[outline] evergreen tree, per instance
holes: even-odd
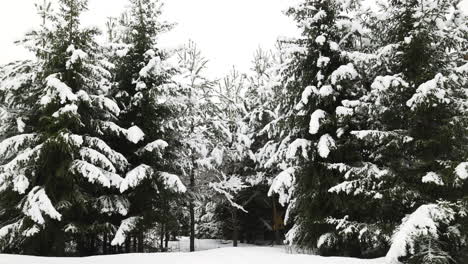
[[[251,139],[248,133],[248,127],[244,119],[246,113],[244,97],[246,86],[245,74],[240,74],[237,70],[233,69],[219,84],[216,93],[218,114],[213,123],[215,134],[212,142],[214,147],[211,154],[215,161],[213,168],[217,180],[210,183],[210,187],[217,193],[220,199],[219,203],[227,210],[229,217],[226,222],[228,231],[232,238],[234,247],[237,247],[239,238],[239,212],[248,213],[243,207],[250,201],[240,201],[239,196],[240,192],[249,185],[248,178],[254,174],[253,172],[255,157],[251,149]]]
[[[127,214],[126,201],[118,196],[110,203],[105,198],[117,191],[122,178],[118,175],[126,169],[127,161],[121,154],[114,150],[103,140],[108,126],[119,114],[120,110],[114,101],[107,97],[108,89],[107,72],[100,62],[97,45],[94,41],[94,36],[99,32],[93,28],[81,28],[79,16],[87,7],[87,0],[62,0],[49,34],[38,34],[41,45],[37,45],[38,74],[24,91],[33,90],[28,95],[33,104],[33,111],[28,111],[21,129],[18,134],[1,142],[2,156],[1,176],[2,182],[2,224],[1,231],[4,250],[11,252],[46,255],[64,255],[66,245],[73,241],[79,254],[90,254],[96,251],[89,246],[97,238],[96,227],[109,225],[111,215]]]
[[[175,164],[178,143],[177,130],[179,126],[177,116],[183,105],[179,100],[180,88],[176,81],[172,79],[178,68],[174,58],[167,53],[157,47],[156,39],[160,33],[168,29],[169,25],[159,21],[161,5],[158,1],[148,0],[131,0],[129,9],[120,20],[120,26],[116,33],[115,43],[111,43],[111,51],[117,55],[112,61],[115,65],[114,87],[113,94],[122,110],[116,126],[108,128],[114,132],[112,140],[129,160],[130,168],[120,186],[120,191],[130,200],[130,207],[128,217],[122,221],[116,235],[112,241],[111,245],[121,245],[125,243],[126,249],[130,248],[130,238],[134,237],[133,245],[141,253],[144,249],[145,240],[144,233],[159,226],[159,230],[164,230],[159,236],[164,237],[168,224],[176,221],[175,214],[170,213],[174,205],[175,194],[185,192],[186,188],[175,173],[180,171]],[[131,127],[127,130],[118,129],[119,127]]]
[[[335,196],[327,191],[335,185],[344,174],[346,169],[361,161],[357,151],[358,146],[353,142],[349,133],[357,124],[352,117],[352,102],[365,93],[365,88],[352,60],[341,55],[366,45],[366,29],[361,26],[357,12],[359,4],[353,1],[302,1],[296,6],[287,11],[298,23],[302,31],[302,38],[289,41],[288,45],[292,55],[287,56],[287,67],[281,72],[284,77],[282,94],[276,99],[281,103],[277,118],[266,127],[272,139],[266,144],[264,152],[272,153],[264,166],[274,168],[281,171],[272,183],[269,194],[277,193],[282,204],[289,203],[287,218],[293,219],[294,225],[287,236],[287,240],[305,248],[318,248],[321,254],[361,255],[363,250],[356,241],[356,233],[349,233],[345,230],[341,230],[336,221],[346,218],[346,207],[340,206],[344,198]]]
[[[213,90],[214,82],[209,80],[205,73],[208,61],[204,57],[195,43],[190,40],[188,44],[178,51],[179,67],[179,74],[175,77],[182,89],[179,99],[183,105],[178,120],[180,125],[178,128],[178,140],[181,144],[177,155],[178,159],[177,164],[185,179],[187,179],[190,188],[188,205],[189,213],[190,251],[195,251],[195,237],[197,236],[195,228],[200,216],[196,214],[206,202],[208,184],[212,175],[213,160],[210,156],[210,150],[213,149],[212,140],[214,136],[213,125],[213,120],[216,119],[216,109],[213,101],[214,95]]]
[[[240,202],[249,213],[240,215],[241,236],[245,237],[248,243],[254,243],[257,233],[265,234],[264,239],[273,241],[277,244],[282,244],[282,235],[284,212],[275,197],[268,197],[269,185],[276,174],[269,170],[263,167],[265,158],[264,147],[269,140],[268,135],[268,131],[264,129],[266,125],[275,119],[277,115],[277,98],[281,98],[281,76],[280,72],[284,63],[284,52],[282,42],[277,42],[275,49],[271,51],[265,51],[259,48],[254,55],[251,71],[247,80],[244,104],[246,111],[243,121],[247,126],[245,134],[250,138],[250,149],[255,155],[253,159],[255,163],[251,169],[251,176],[247,179],[248,185],[239,195]]]
[[[462,52],[466,44],[466,20],[457,8],[458,1],[390,1],[388,5],[384,5],[371,24],[374,46],[368,54],[359,54],[364,67],[358,71],[362,77],[365,72],[370,91],[354,104],[354,117],[363,121],[359,129],[351,132],[362,145],[361,156],[363,164],[348,171],[345,179],[329,191],[349,197],[345,205],[350,208],[354,199],[365,201],[361,206],[372,209],[366,213],[370,228],[361,224],[355,215],[350,215],[346,220],[338,223],[346,229],[374,230],[374,234],[369,233],[363,237],[371,243],[384,245],[390,242],[389,236],[406,214],[414,213],[406,218],[396,231],[388,257],[390,261],[402,260],[411,263],[446,263],[451,261],[449,256],[455,259],[464,249],[462,218],[466,209],[464,202],[464,182],[460,177],[467,151],[466,146],[466,75]],[[428,254],[438,251],[430,261]],[[418,222],[423,215],[428,223]],[[426,229],[438,227],[424,235]]]

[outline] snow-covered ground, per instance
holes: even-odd
[[[384,264],[384,259],[363,260],[359,259],[334,257],[323,257],[310,255],[288,254],[284,248],[274,247],[262,247],[251,246],[237,248],[229,247],[189,253],[163,253],[141,254],[128,254],[108,256],[100,256],[84,258],[48,258],[24,256],[6,255],[0,255],[0,264],[132,264],[152,264],[156,263],[167,264],[255,264],[263,263],[270,264]]]
[[[195,239],[195,249],[198,251],[214,249],[222,248],[227,247],[232,247],[232,241],[227,240],[211,239]],[[169,241],[169,250],[172,252],[189,252],[190,244],[189,237],[178,237],[178,241]],[[239,243],[239,247],[251,246],[253,245]]]

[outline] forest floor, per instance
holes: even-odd
[[[89,257],[85,258],[49,258],[25,256],[5,255],[0,254],[0,264],[152,264],[156,263],[165,264],[262,264],[383,264],[385,259],[364,260],[360,259],[336,257],[323,257],[311,255],[295,254],[288,254],[284,247],[241,246],[237,248],[227,247],[189,253],[185,252],[158,253],[138,254],[127,254]]]

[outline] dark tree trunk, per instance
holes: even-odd
[[[194,206],[193,202],[190,202],[189,208],[190,216],[190,252],[196,251],[195,250],[195,219],[194,210]]]
[[[143,246],[144,241],[142,240],[144,240],[143,233],[141,232],[139,233],[138,234],[138,251],[139,253],[143,253],[144,251],[144,244]]]
[[[66,256],[65,255],[65,235],[63,231],[59,228],[56,232],[56,234],[54,244],[54,248],[56,252],[54,255],[60,257]]]
[[[273,207],[272,205],[273,213],[273,228],[275,236],[275,241],[276,245],[280,245],[282,244],[281,242],[280,227],[280,223],[276,222],[278,221],[278,218],[276,204],[274,197],[272,197],[272,201]]]
[[[90,235],[88,240],[87,251],[87,255],[90,256],[94,254],[95,250],[95,239],[94,235]]]
[[[125,240],[125,253],[130,253],[130,249],[131,247],[130,243],[131,243],[130,237],[127,237]]]
[[[166,229],[165,238],[165,248],[167,249],[169,248],[168,244],[170,239],[170,234]]]
[[[237,247],[238,245],[238,239],[239,233],[237,219],[237,211],[234,207],[233,210],[232,214],[233,230],[233,247]]]
[[[194,252],[195,250],[195,219],[194,204],[192,200],[191,200],[189,205],[190,221],[190,252]],[[190,187],[192,192],[196,191],[195,190],[195,173],[193,167],[190,176]],[[195,164],[194,158],[192,156],[192,164]]]
[[[133,252],[137,252],[137,237],[135,236],[133,236]]]
[[[104,255],[107,255],[108,254],[107,247],[108,240],[107,233],[104,233],[103,236],[102,251]]]
[[[160,237],[160,251],[163,252],[164,250],[164,235],[165,233],[164,228],[164,224],[161,224]]]

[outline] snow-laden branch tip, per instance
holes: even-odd
[[[45,223],[44,214],[48,216],[53,219],[60,221],[63,216],[55,209],[43,188],[36,185],[28,194],[25,198],[20,208],[24,214],[31,218],[34,222],[40,225],[44,225]]]
[[[336,148],[336,144],[334,139],[333,138],[333,137],[328,134],[324,134],[326,135],[322,135],[317,145],[317,150],[321,158],[326,158],[329,156],[330,152]]]
[[[185,193],[187,189],[180,179],[177,175],[165,172],[159,172],[160,177],[162,177],[163,183],[166,188],[167,189],[177,193]]]
[[[160,154],[169,146],[167,142],[161,139],[159,139],[150,143],[143,147],[143,150],[150,152],[156,151]]]
[[[386,256],[387,263],[392,264],[399,264],[398,258],[415,253],[415,244],[420,236],[431,236],[435,238],[439,238],[439,228],[440,224],[450,224],[454,219],[456,214],[455,211],[445,206],[437,204],[427,204],[421,206],[414,212],[405,218],[402,223],[393,236],[392,240],[392,244]]]
[[[139,142],[144,139],[145,133],[137,126],[131,126],[126,132],[127,139],[131,142],[135,144]]]
[[[320,109],[317,109],[311,116],[309,127],[309,133],[312,134],[317,134],[320,128],[321,122],[323,118],[324,120],[327,114],[326,112]]]
[[[225,197],[226,199],[233,207],[238,209],[246,213],[248,212],[241,205],[237,204],[234,200],[234,195],[246,187],[242,180],[239,176],[235,175],[229,176],[231,177],[225,177],[227,176],[223,175],[223,180],[222,180],[218,182],[212,182],[208,185],[214,190]]]
[[[112,246],[122,245],[125,241],[128,234],[130,232],[135,229],[137,225],[141,218],[139,217],[131,217],[122,221],[111,243]]]
[[[57,78],[55,74],[46,77],[46,86],[47,84],[46,93],[42,97],[40,101],[41,105],[46,105],[50,103],[53,99],[58,97],[60,104],[64,104],[68,101],[69,102],[76,102],[78,98],[72,91],[70,87],[63,82]]]
[[[10,158],[21,150],[21,148],[25,147],[29,147],[38,140],[38,135],[33,133],[34,134],[23,134],[11,137],[6,139],[1,142],[0,143],[0,160],[6,159]]]
[[[279,195],[279,200],[280,204],[284,206],[286,204],[290,201],[294,186],[295,182],[295,173],[296,169],[294,168],[289,168],[283,171],[274,178],[272,183],[268,192],[268,196],[272,196],[274,192],[275,193]]]
[[[85,161],[81,160],[74,160],[69,170],[73,173],[77,174],[85,178],[87,178],[90,183],[94,183],[97,182],[103,186],[108,188],[113,187],[120,187],[122,179],[118,174],[105,170]]]
[[[128,172],[125,177],[122,181],[120,185],[120,192],[122,193],[131,188],[133,188],[139,185],[144,179],[149,178],[154,174],[154,170],[149,166],[144,164],[142,164]]]

